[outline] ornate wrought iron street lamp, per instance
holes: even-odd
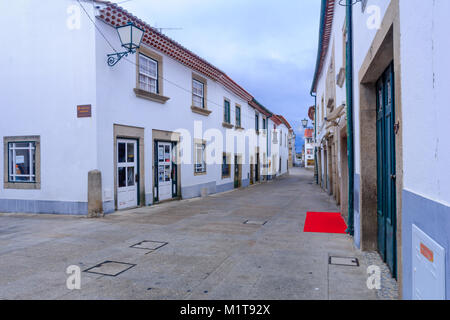
[[[118,63],[124,56],[135,53],[137,49],[139,49],[144,34],[144,30],[138,27],[134,23],[130,22],[124,26],[120,26],[116,28],[122,45],[128,51],[122,52],[118,52],[111,54],[107,55],[108,59],[107,60],[108,65],[112,67]]]

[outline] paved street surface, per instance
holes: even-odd
[[[200,199],[178,201],[116,213],[100,219],[68,216],[17,214],[0,214],[0,299],[377,299],[377,294],[366,287],[367,278],[365,260],[354,248],[348,235],[335,235],[303,233],[306,211],[338,211],[333,201],[314,184],[312,171],[294,168],[290,174],[271,182]],[[123,262],[131,265],[112,263],[90,271],[115,274],[130,268],[116,276],[85,272],[81,273],[81,290],[68,290],[66,286],[66,268],[71,265],[79,265],[83,271],[96,266],[106,261]],[[357,257],[361,265],[357,267],[329,265],[329,256]]]

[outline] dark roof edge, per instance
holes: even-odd
[[[332,27],[329,23],[327,26],[327,14],[331,5],[333,6],[333,11],[330,15],[334,15],[334,0],[322,0],[320,18],[320,26],[319,35],[318,50],[315,71],[312,86],[310,91],[310,95],[316,92],[316,88],[319,75],[321,73],[325,56],[324,53],[325,46],[328,47],[329,41],[329,37],[325,39],[325,33],[330,30],[325,30]],[[333,18],[331,16],[331,21]]]

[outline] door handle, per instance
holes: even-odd
[[[391,179],[394,180],[396,180],[396,175],[391,175]]]

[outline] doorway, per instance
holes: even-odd
[[[348,185],[349,181],[348,172],[348,165],[347,142],[347,132],[346,128],[341,130],[340,154],[341,162],[340,161],[341,169],[341,188],[340,196],[341,200],[340,203],[341,211],[346,221],[348,221]]]
[[[396,171],[395,134],[395,96],[393,63],[386,70],[377,82],[377,153],[377,201],[378,249],[382,257],[389,267],[393,275],[396,275]]]
[[[117,139],[117,170],[116,175],[117,181],[117,208],[120,210],[138,206],[138,194],[139,190],[138,185],[139,181],[137,149],[137,140],[125,139]]]
[[[327,147],[325,144],[323,147],[323,162],[324,160],[323,167],[323,176],[324,174],[322,187],[324,190],[328,190],[328,163]]]
[[[250,184],[253,185],[255,183],[254,178],[255,175],[254,174],[255,166],[253,162],[254,162],[253,160],[253,156],[251,156],[250,161]]]
[[[255,181],[258,182],[260,181],[260,154],[258,153],[256,153],[256,157],[255,174]]]
[[[175,142],[155,141],[155,151],[156,155],[155,160],[155,174],[156,200],[160,202],[171,199],[177,196],[177,168],[174,149],[175,149]]]
[[[329,195],[333,195],[333,152],[331,143],[332,139],[331,137],[327,142],[327,157],[328,155],[327,163],[328,167],[327,172],[327,191]]]
[[[241,161],[241,157],[237,155],[235,155],[234,160],[234,169],[235,167],[234,176],[234,188],[239,188],[241,187],[242,165],[240,159]]]

